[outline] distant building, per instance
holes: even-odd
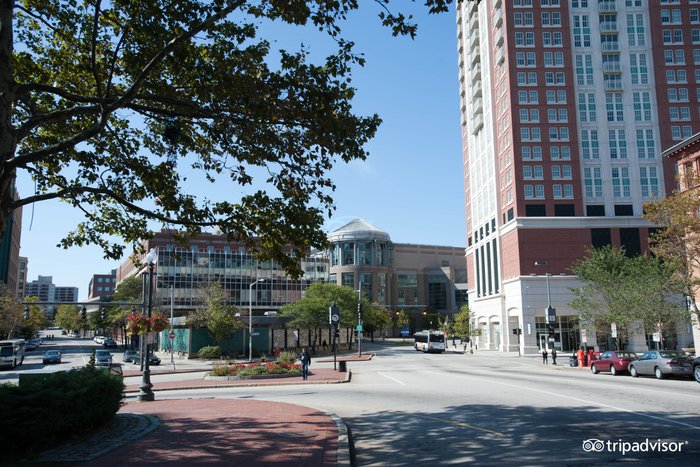
[[[38,279],[27,283],[25,289],[25,297],[37,297],[39,302],[55,302],[55,297],[56,287],[53,283],[52,276],[38,276]],[[49,305],[42,306],[42,307],[46,316],[50,319],[54,316],[55,308]]]
[[[332,245],[328,250],[313,252],[302,260],[303,277],[293,280],[274,262],[258,262],[243,244],[228,241],[224,235],[206,233],[192,239],[187,247],[175,243],[173,231],[163,230],[144,244],[146,250],[158,248],[155,305],[167,312],[172,307],[174,316],[183,316],[203,303],[202,287],[214,281],[220,282],[231,304],[245,310],[252,306],[253,312],[276,311],[282,306],[300,300],[308,286],[316,282],[329,282],[357,289],[362,282],[362,289],[371,300],[393,311],[404,310],[411,314],[416,327],[422,327],[427,314],[453,315],[466,301],[466,263],[464,248],[393,243],[389,235],[364,221],[357,219],[328,235]],[[121,265],[116,272],[118,282],[141,273],[129,260]]]
[[[174,238],[175,231],[163,230],[144,243],[146,250],[157,248],[158,258],[155,268],[157,279],[154,303],[166,312],[172,308],[174,316],[181,316],[198,308],[203,302],[202,287],[214,281],[220,282],[231,304],[247,310],[250,304],[254,310],[267,311],[276,310],[283,305],[298,301],[308,286],[317,281],[324,281],[328,278],[327,264],[324,259],[307,257],[302,262],[305,275],[299,279],[290,279],[277,264],[270,262],[260,262],[254,259],[252,253],[241,243],[229,242],[224,235],[204,233],[191,240],[187,246],[180,245]],[[138,270],[129,259],[116,270],[117,284],[126,278],[140,274],[144,269]],[[255,286],[251,300],[249,286],[259,278],[266,279]]]
[[[61,303],[75,303],[78,301],[79,289],[78,287],[59,287],[58,285],[55,289],[55,297],[54,301]]]
[[[38,280],[33,281],[26,284],[25,293],[25,297],[37,297],[39,302],[53,302],[58,304],[63,303],[76,303],[78,300],[79,289],[76,287],[57,287],[52,280],[52,276],[38,276]],[[52,320],[59,305],[43,305],[45,316]]]
[[[676,165],[676,170],[678,174],[678,188],[681,192],[691,190],[700,190],[700,186],[690,184],[695,182],[694,176],[700,175],[700,132],[672,147],[663,152],[661,156],[672,160]],[[696,312],[692,317],[692,331],[695,349],[700,348],[700,323]],[[700,301],[700,295],[691,298],[696,310]],[[695,277],[700,277],[700,271],[695,270],[693,273]],[[692,215],[698,216],[698,212]],[[691,178],[686,178],[686,176],[691,176]]]
[[[26,282],[28,275],[28,258],[19,256],[17,280],[17,296],[19,299],[23,299],[25,295]]]
[[[463,247],[457,247],[393,243],[389,234],[360,219],[356,219],[329,234],[330,247],[324,254],[329,262],[329,282],[357,289],[361,286],[363,291],[371,300],[392,310],[405,310],[417,320],[416,326],[421,328],[423,316],[428,314],[453,315],[467,300],[467,277],[465,251]]]
[[[109,274],[95,274],[90,281],[88,292],[88,300],[92,301],[94,298],[110,297],[114,294],[116,286],[117,276],[117,270],[113,269]]]

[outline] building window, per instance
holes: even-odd
[[[659,193],[658,190],[658,180],[657,171],[656,167],[640,167],[640,182],[642,194],[643,197],[657,197]]]
[[[652,159],[656,157],[655,151],[656,151],[652,129],[636,129],[636,135],[637,153],[639,159]]]
[[[354,277],[354,273],[350,272],[348,273],[342,273],[342,285],[350,288],[355,289]]]
[[[596,122],[596,116],[595,93],[579,93],[578,96],[579,117],[580,121],[585,122]]]
[[[630,183],[628,169],[627,167],[612,167],[612,173],[613,195],[616,197],[630,197]]]
[[[648,84],[648,73],[647,56],[643,52],[638,54],[630,54],[630,69],[632,81],[632,84]]]
[[[582,154],[584,159],[599,159],[599,153],[598,130],[581,130],[581,144]]]
[[[625,134],[625,130],[609,130],[610,159],[627,159],[627,151]]]
[[[585,167],[584,170],[584,178],[585,196],[588,198],[598,198],[603,196],[601,172],[601,168],[597,167]]]
[[[605,93],[606,106],[607,122],[620,122],[624,121],[623,97],[621,93]]]

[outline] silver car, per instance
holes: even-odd
[[[95,365],[99,367],[110,367],[112,363],[112,356],[110,352],[106,350],[95,350]]]
[[[630,362],[628,369],[632,377],[636,377],[642,375],[654,375],[657,379],[661,379],[666,376],[673,375],[688,377],[692,376],[692,364],[689,358],[682,352],[661,350],[663,351],[647,351],[637,359]]]

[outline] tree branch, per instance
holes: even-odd
[[[93,20],[93,28],[91,46],[91,66],[94,79],[95,79],[96,93],[100,101],[103,97],[102,86],[97,69],[96,56],[96,48],[98,37],[98,29],[100,12],[101,0],[95,0],[95,10]]]

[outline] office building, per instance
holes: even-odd
[[[370,299],[394,311],[405,310],[413,316],[415,325],[421,325],[425,312],[453,315],[466,300],[466,266],[463,248],[392,243],[389,235],[364,221],[358,219],[329,234],[331,246],[328,250],[312,252],[302,260],[303,277],[292,280],[275,262],[258,262],[242,243],[229,242],[224,235],[204,233],[194,238],[186,246],[176,243],[174,231],[163,230],[144,244],[146,251],[156,248],[159,256],[155,268],[157,279],[154,305],[167,313],[171,309],[175,317],[185,315],[203,304],[202,288],[214,281],[220,282],[231,304],[245,310],[252,306],[253,315],[268,311],[277,311],[281,306],[300,300],[308,286],[316,282],[331,282],[358,290],[359,284]],[[129,259],[116,270],[117,282],[146,271],[144,267],[138,269]]]
[[[92,301],[93,299],[110,297],[114,294],[117,282],[116,273],[116,269],[114,269],[108,274],[95,274],[91,279],[88,288],[88,300]]]
[[[614,245],[633,255],[647,250],[650,224],[642,218],[643,203],[665,196],[674,186],[673,164],[661,157],[661,152],[700,130],[700,4],[694,1],[590,0],[484,0],[480,2],[462,2],[457,5],[458,56],[467,228],[467,255],[470,307],[476,314],[481,348],[534,353],[548,344],[544,311],[550,303],[556,310],[556,341],[566,352],[584,344],[606,349],[611,335],[580,328],[576,311],[570,308],[571,289],[579,285],[570,268],[592,246]],[[643,350],[651,343],[643,331],[625,343],[632,350]],[[522,329],[522,341],[512,330]],[[678,335],[679,347],[688,336]]]

